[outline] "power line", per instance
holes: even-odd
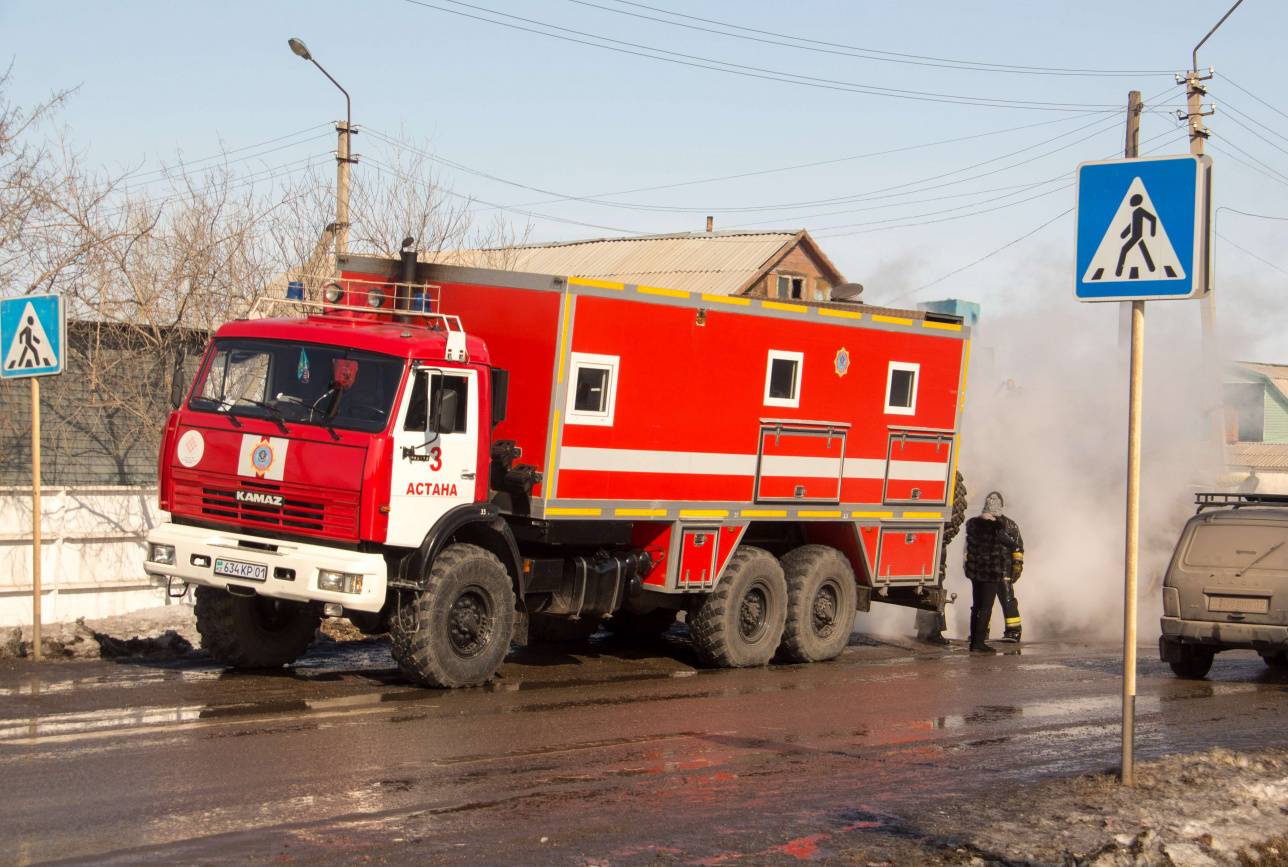
[[[1280,115],[1288,119],[1288,114],[1273,105],[1245,88],[1228,76],[1223,73],[1220,76],[1222,80],[1230,84],[1253,99]]]
[[[1227,206],[1221,206],[1216,209],[1218,216],[1220,212],[1225,211],[1249,217],[1288,222],[1288,216],[1282,216],[1268,215],[1244,211]]]
[[[430,189],[437,192],[472,203],[480,202],[494,208],[536,219],[633,235],[649,234],[633,230],[557,217],[551,215],[508,207],[489,202],[439,186],[430,184]],[[377,171],[423,187],[427,183],[422,179],[409,175],[372,157],[366,156],[363,162],[374,167]]]
[[[1262,263],[1283,274],[1288,275],[1288,271],[1283,268],[1240,245],[1218,231],[1217,230],[1214,234],[1233,247]]]
[[[752,36],[671,20],[610,7],[586,0],[567,0],[572,3],[612,13],[686,29],[754,42],[837,56],[874,61],[979,72],[1058,76],[1107,76],[1172,75],[1171,71],[1064,69],[1052,67],[1029,67],[889,52],[858,46],[850,46],[741,26],[736,24],[684,14],[626,0],[617,0],[623,4],[689,20],[761,35]]]
[[[747,32],[781,37],[811,44],[866,53],[893,58],[924,61],[946,64],[961,64],[952,68],[976,69],[980,71],[1007,71],[1021,73],[1077,75],[1172,75],[1172,70],[1103,70],[1029,66],[971,61],[889,51],[788,35],[743,26],[732,23],[685,14],[629,0],[617,0],[620,4],[662,13],[679,18],[704,22]]]
[[[1227,101],[1222,101],[1221,106],[1225,111],[1232,112],[1248,121],[1253,123],[1274,135],[1282,139],[1288,140],[1287,136],[1245,112],[1232,105]]]
[[[1234,114],[1227,115],[1227,118],[1243,129],[1282,153],[1288,155],[1288,150],[1267,138],[1246,124],[1239,120],[1235,114],[1240,114],[1237,112]]]
[[[233,160],[227,161],[227,156],[296,138],[306,133],[310,133],[329,124],[316,124],[307,128],[271,139],[223,151],[209,156],[187,161],[179,159],[174,167],[165,166],[144,172],[128,173],[127,178],[135,180],[153,175],[164,177],[177,169],[195,170],[200,171],[205,169],[196,168],[203,163],[224,160],[231,164],[251,159],[287,148],[313,142],[324,136],[317,135]],[[145,185],[156,181],[145,181]]]
[[[1049,125],[1067,123],[1081,118],[1062,117],[1055,119],[911,145],[895,147],[846,156],[697,179],[583,195],[567,194],[552,191],[545,193],[553,198],[519,204],[514,207],[530,207],[567,201],[584,201],[632,208],[634,204],[613,202],[604,197],[666,190],[786,172],[890,155],[1006,134]],[[488,175],[437,155],[403,143],[378,130],[367,128],[368,133],[394,146],[411,151],[433,161],[451,165],[469,173]],[[498,182],[532,190],[542,189],[495,176]],[[1084,127],[1080,127],[1069,132],[1076,132]]]
[[[1074,211],[1072,207],[1061,212],[1033,229],[987,253],[980,257],[910,291],[898,296],[893,300],[897,301],[915,294],[932,287],[962,272],[979,264],[1034,235]]]
[[[1016,100],[997,97],[980,97],[885,87],[811,76],[713,59],[625,41],[547,23],[456,0],[442,0],[455,5],[573,35],[567,36],[471,14],[420,0],[403,0],[407,3],[495,25],[564,41],[675,64],[755,78],[837,91],[922,101],[985,107],[1067,112],[1098,112],[1115,107],[1102,104],[1074,103],[1060,103],[1032,100]]]
[[[1250,165],[1245,161],[1233,158],[1238,162],[1255,171],[1281,183],[1288,184],[1288,177],[1232,142],[1226,137],[1220,137],[1221,149],[1230,148],[1246,157],[1257,165]]]

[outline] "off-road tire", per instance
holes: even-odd
[[[781,561],[788,589],[788,605],[786,623],[779,651],[781,656],[792,662],[811,662],[832,659],[840,655],[847,645],[855,621],[857,592],[853,569],[845,557],[836,549],[821,545],[805,545],[789,552]]]
[[[948,563],[947,553],[950,544],[959,533],[965,521],[968,506],[967,491],[962,473],[959,469],[955,473],[955,481],[951,517],[945,527],[942,539],[939,573],[939,586],[943,587]]]
[[[217,662],[239,669],[259,669],[278,668],[294,661],[305,653],[315,637],[321,618],[317,608],[311,604],[285,601],[262,596],[235,596],[223,589],[199,586],[195,590],[196,627],[201,637],[201,647]]]
[[[677,620],[678,610],[664,608],[659,608],[643,613],[620,611],[604,622],[605,628],[615,636],[626,641],[643,643],[654,640],[670,630]]]
[[[756,547],[742,546],[735,552],[715,589],[702,599],[689,621],[692,644],[701,662],[712,667],[734,668],[764,665],[772,659],[781,640],[787,612],[787,586],[781,566],[769,552]]]
[[[1215,651],[1209,648],[1191,645],[1181,645],[1179,649],[1179,660],[1168,662],[1176,676],[1186,679],[1203,679],[1211,669],[1215,655]]]
[[[455,543],[441,551],[432,564],[423,589],[418,592],[404,592],[391,616],[390,631],[393,656],[404,676],[423,686],[451,688],[482,684],[493,678],[508,652],[515,622],[515,597],[510,578],[497,556],[476,545]]]
[[[600,621],[599,617],[585,617],[575,620],[568,616],[534,613],[529,616],[529,640],[533,643],[571,643],[584,642],[599,629]]]
[[[1272,669],[1281,670],[1288,670],[1288,651],[1281,651],[1271,654],[1263,654],[1262,658],[1265,664]]]

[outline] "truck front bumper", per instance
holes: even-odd
[[[1180,644],[1205,645],[1218,649],[1253,649],[1260,652],[1273,653],[1288,649],[1288,627],[1273,625],[1189,620],[1173,617],[1161,617],[1162,644]]]
[[[385,601],[387,577],[386,562],[381,555],[331,547],[168,523],[164,523],[150,531],[144,568],[157,584],[176,579],[192,584],[226,589],[251,590],[263,596],[302,602],[338,603],[348,610],[378,612]],[[322,569],[361,577],[361,590],[352,593],[318,587]],[[264,580],[214,574],[216,560],[230,561],[250,567],[265,566]],[[172,563],[161,563],[151,559],[154,545],[172,546]]]

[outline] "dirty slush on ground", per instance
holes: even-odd
[[[1240,753],[1217,749],[1137,764],[1135,789],[1119,785],[1116,769],[1016,786],[983,798],[955,801],[919,816],[915,827],[903,827],[894,815],[846,829],[845,840],[829,839],[829,849],[854,864],[912,863],[954,865],[1174,865],[1178,867],[1209,865],[1288,866],[1288,750],[1279,749]],[[74,660],[145,658],[206,663],[191,606],[172,605],[115,617],[45,626],[42,644],[50,664],[76,664]],[[13,629],[0,636],[0,660],[31,656],[30,630]],[[324,642],[372,641],[343,619],[325,621],[319,635]],[[812,859],[812,852],[783,852],[784,858]],[[682,853],[666,861],[685,861]]]

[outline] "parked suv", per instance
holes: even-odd
[[[1229,649],[1255,649],[1269,666],[1288,669],[1288,495],[1201,493],[1196,496],[1197,512],[1183,528],[1164,580],[1160,644],[1160,655],[1180,678],[1202,678],[1209,672],[1216,652]]]

